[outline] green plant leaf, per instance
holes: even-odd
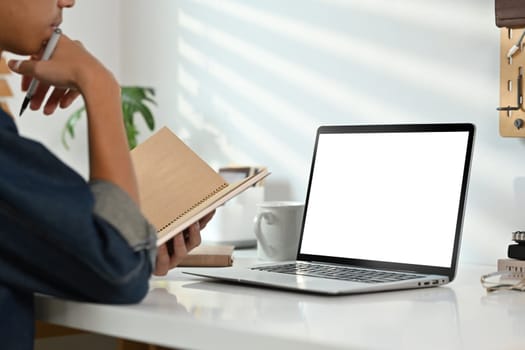
[[[150,131],[154,130],[155,126],[154,118],[150,110],[147,106],[142,104],[142,105],[137,106],[138,111],[142,116],[144,120]]]
[[[150,96],[146,96],[145,100],[146,100],[154,105],[157,105],[156,101],[154,100],[155,94],[155,90],[152,88],[146,88],[144,89],[146,94],[147,95],[149,94]]]
[[[61,136],[62,143],[67,150],[69,150],[69,146],[66,141],[67,137],[67,133],[72,139],[75,137],[74,128],[78,121],[82,116],[85,111],[85,107],[81,107],[72,114],[68,119],[62,131]]]
[[[152,87],[130,86],[125,86],[121,88],[121,102],[125,128],[129,146],[132,150],[137,144],[137,137],[139,132],[136,126],[134,117],[137,113],[141,115],[145,122],[149,130],[153,131],[155,127],[155,120],[148,104],[157,105],[155,99],[155,91]],[[68,134],[74,139],[74,129],[78,120],[81,118],[85,111],[85,108],[81,108],[73,113],[68,119],[62,133],[62,142],[65,148],[69,149],[66,139]]]
[[[154,96],[154,91],[152,88],[134,87],[123,87],[122,90],[122,96],[123,112],[132,116],[138,113],[142,116],[149,130],[154,130],[155,126],[154,118],[149,107],[145,103],[145,101],[149,102],[156,105],[156,102],[149,95]],[[131,121],[130,125],[133,125],[135,131],[138,133],[133,120],[131,116]]]

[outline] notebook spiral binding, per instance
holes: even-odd
[[[229,184],[227,183],[223,183],[222,185],[217,188],[212,192],[202,199],[180,214],[167,224],[160,228],[157,232],[161,232],[170,226],[170,225],[179,220],[190,212],[194,209],[219,192],[226,188]]]

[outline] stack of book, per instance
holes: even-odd
[[[507,253],[508,258],[498,260],[498,272],[506,272],[514,274],[523,276],[525,273],[525,231],[516,231],[512,233],[512,239],[514,244],[509,245]]]
[[[498,259],[497,263],[498,267],[498,272],[507,272],[512,273],[517,275],[520,274],[525,274],[525,260],[521,260],[509,258],[504,258],[502,259]]]
[[[225,267],[232,266],[233,260],[233,254],[234,246],[230,245],[201,245],[192,250],[183,260],[178,266],[181,267]]]

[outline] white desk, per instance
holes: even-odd
[[[525,349],[525,293],[513,292],[501,292],[487,295],[479,282],[479,275],[492,271],[494,266],[461,266],[457,280],[448,286],[429,289],[337,297],[319,296],[225,284],[181,274],[179,270],[174,270],[165,278],[151,281],[152,290],[141,304],[126,306],[113,306],[65,301],[41,296],[35,298],[37,318],[47,322],[97,333],[169,347],[188,349],[302,349]],[[248,263],[251,259],[239,257],[250,252],[236,252],[236,264]]]

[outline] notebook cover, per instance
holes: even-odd
[[[247,189],[253,186],[270,174],[267,170],[263,171],[236,183],[228,185],[220,191],[213,194],[212,196],[187,210],[183,215],[175,220],[170,224],[158,231],[157,245],[161,245],[175,235],[188,227],[195,222]]]
[[[173,133],[168,128],[164,127],[131,151],[131,155],[136,173],[142,210],[147,219],[156,227],[158,234],[157,245],[162,244],[228,200],[256,183],[268,175],[267,171],[261,172],[234,184],[229,184],[214,170]]]

